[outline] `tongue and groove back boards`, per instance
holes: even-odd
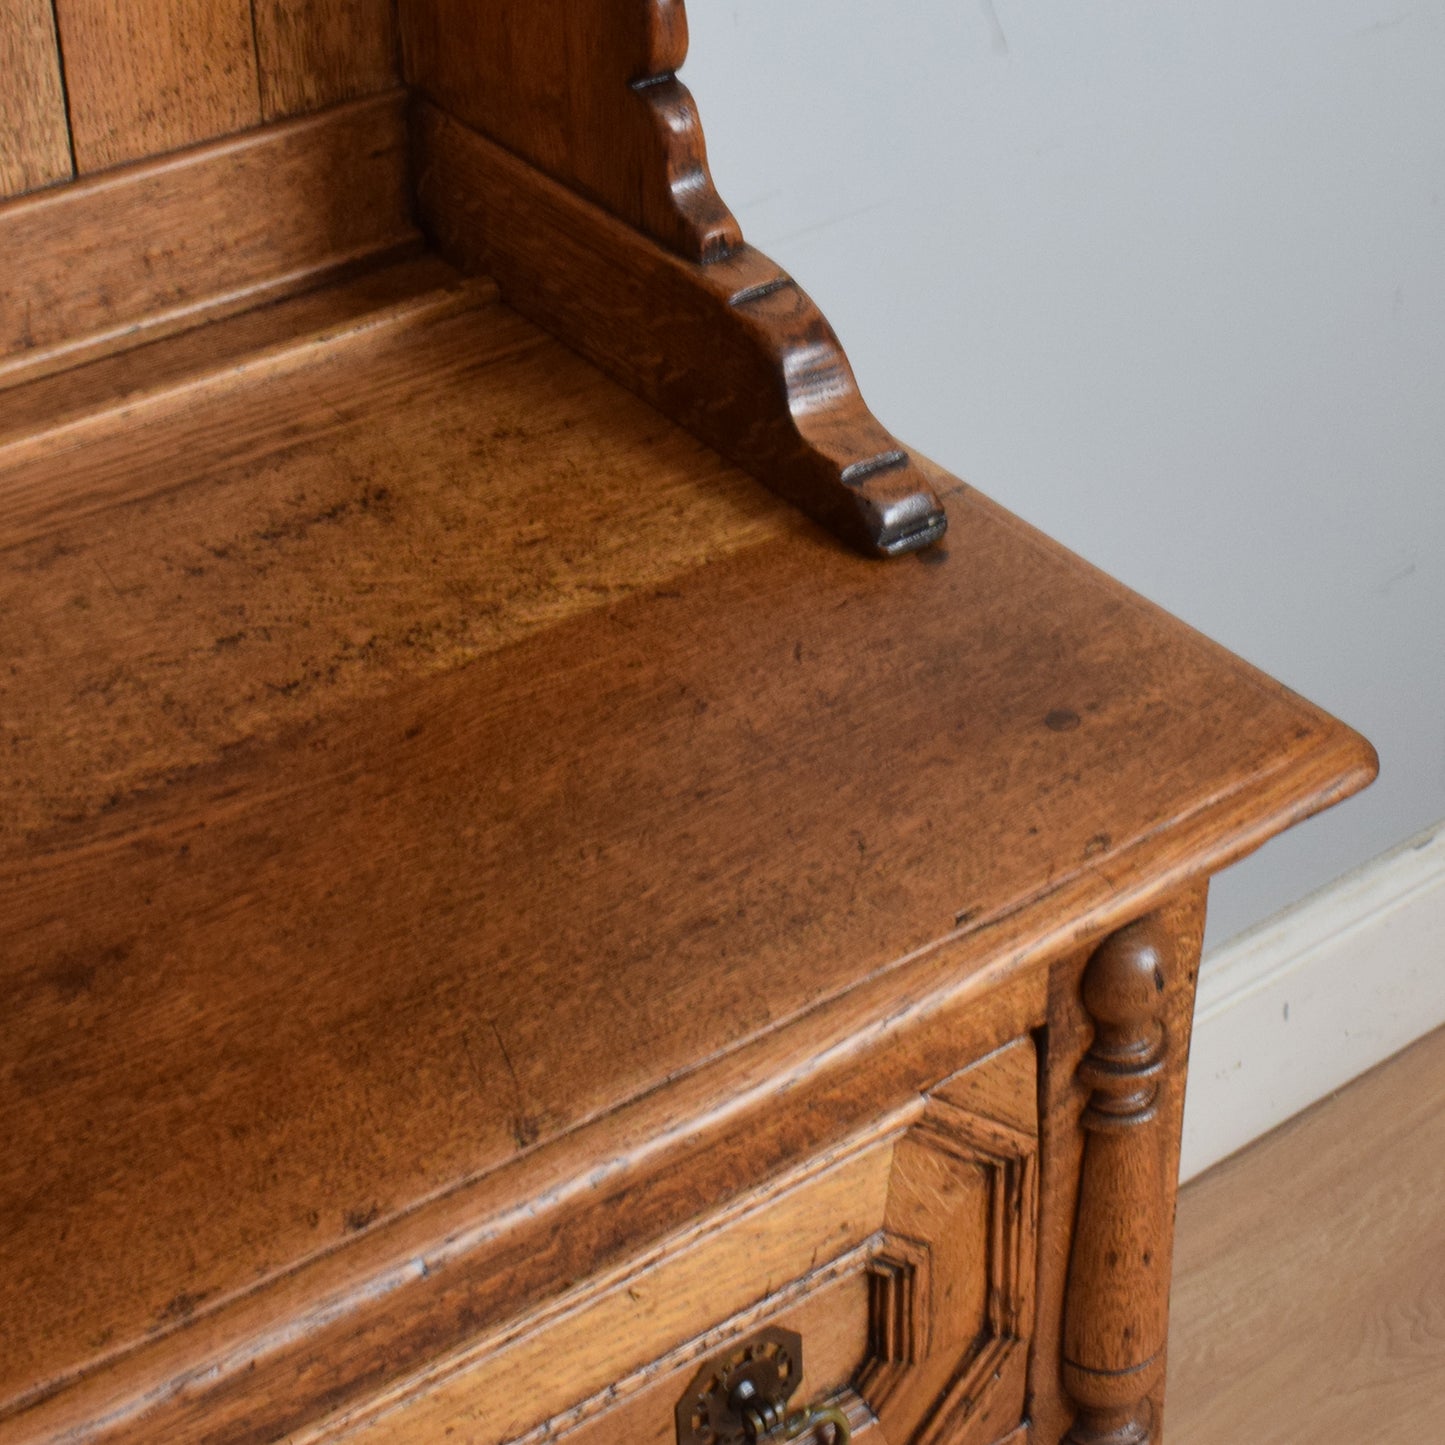
[[[305,113],[342,100],[376,93],[395,85],[401,77],[393,0],[253,0],[262,118],[267,121]]]
[[[194,165],[201,145],[251,145],[275,121],[315,112],[328,123],[339,102],[384,94],[405,80],[424,115],[450,124],[414,126],[413,179],[431,182],[425,222],[435,238],[452,234],[459,211],[488,198],[485,167],[462,158],[493,150],[514,163],[501,210],[462,245],[441,245],[454,264],[491,271],[508,257],[493,250],[497,219],[510,228],[521,212],[556,216],[581,231],[588,245],[611,253],[607,277],[655,276],[660,259],[678,262],[685,320],[701,309],[708,317],[709,343],[694,347],[677,330],[657,341],[650,300],[639,332],[628,288],[592,288],[596,311],[542,304],[522,265],[497,276],[509,301],[717,450],[864,551],[890,555],[927,546],[943,535],[947,517],[920,467],[868,411],[836,335],[793,280],[749,246],[711,184],[696,107],[675,74],[687,51],[687,23],[679,0],[418,0],[308,3],[292,0],[54,0],[58,34],[27,0],[3,0],[8,43],[24,51],[16,78],[42,77],[3,173],[13,204],[0,210],[0,247],[17,219],[12,198],[41,181],[98,178],[133,197],[129,230],[101,203],[105,235],[43,217],[49,260],[0,275],[0,329],[12,332],[10,380],[53,352],[72,362],[226,312],[317,284],[323,264],[265,267],[199,298],[187,262],[224,272],[235,258],[224,165],[220,185],[194,184],[155,218],[138,166]],[[286,210],[319,212],[343,228],[377,208],[371,196],[339,175],[242,207],[268,233],[286,226]],[[130,241],[129,278],[155,301],[148,314],[113,305],[114,276],[86,273],[85,256]],[[40,336],[55,316],[45,284],[98,300],[98,324],[73,335]],[[528,230],[523,247],[545,252],[552,242],[545,225]],[[353,259],[341,243],[322,249],[332,265]],[[598,347],[597,335],[620,335],[622,346]],[[372,155],[361,139],[354,160]]]
[[[411,219],[397,29],[388,0],[57,0],[0,0],[0,389],[314,286],[340,268],[367,265],[422,241]]]
[[[448,110],[681,254],[697,259],[738,246],[741,234],[708,176],[702,132],[690,95],[675,76],[688,47],[681,0],[495,0],[485,5],[459,0],[234,0],[0,0],[0,199],[387,89],[403,79],[398,14],[407,40],[407,78]]]
[[[58,0],[57,14],[69,101],[72,141],[78,173],[85,174],[252,127],[261,121],[249,0],[175,0],[131,6],[108,0]]]
[[[50,0],[0,0],[0,198],[69,178],[72,173],[63,89]]]
[[[395,86],[400,78],[395,22],[389,0],[68,0],[6,0],[0,4],[0,198],[181,148]]]

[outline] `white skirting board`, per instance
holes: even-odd
[[[1444,822],[1232,941],[1203,961],[1184,1124],[1182,1177],[1188,1180],[1445,1023],[1445,826]]]

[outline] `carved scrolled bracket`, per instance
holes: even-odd
[[[1167,1328],[1171,1188],[1165,1174],[1171,1145],[1159,1120],[1159,1086],[1168,1062],[1169,1041],[1164,1020],[1172,938],[1160,920],[1150,915],[1106,938],[1088,963],[1082,979],[1082,1001],[1095,1029],[1078,1076],[1089,1093],[1080,1121],[1085,1136],[1076,1225],[1068,1275],[1063,1344],[1063,1383],[1078,1409],[1066,1440],[1073,1445],[1156,1445],[1151,1396],[1162,1372]]]
[[[676,73],[687,53],[688,35],[683,0],[399,0],[408,79],[418,92],[414,130],[418,205],[425,228],[450,260],[491,272],[509,302],[709,445],[866,554],[891,556],[928,546],[946,531],[945,509],[922,469],[869,413],[837,338],[818,309],[790,277],[749,245],[712,184],[697,107]]]
[[[423,101],[414,117],[417,193],[422,223],[443,253],[463,267],[485,270],[497,280],[508,303],[865,554],[892,556],[926,546],[942,537],[947,525],[942,505],[924,471],[868,411],[836,335],[811,300],[775,263],[745,244],[707,265],[683,260],[439,109]]]
[[[686,259],[704,262],[741,245],[741,230],[714,187],[708,168],[703,130],[693,98],[676,76],[688,52],[688,27],[681,0],[399,0],[408,81],[445,110]]]

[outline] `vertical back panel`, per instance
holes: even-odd
[[[256,125],[261,120],[250,0],[56,0],[77,171],[84,173],[159,154]]]
[[[310,112],[339,101],[374,94],[398,83],[398,46],[392,0],[253,0],[262,118],[272,120]]]
[[[70,177],[71,161],[58,49],[50,0],[0,0],[0,197],[14,195]]]
[[[701,260],[730,251],[742,242],[738,225],[714,190],[707,168],[702,130],[692,99],[674,74],[686,56],[688,29],[680,0],[399,0],[408,79],[451,116],[494,140],[688,259]]]
[[[212,316],[298,289],[341,266],[384,254],[415,240],[409,214],[404,97],[395,92],[196,148],[182,156],[145,162],[0,206],[0,387],[19,377],[45,374],[145,335],[161,335]]]

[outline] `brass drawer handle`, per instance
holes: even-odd
[[[851,1445],[851,1427],[846,1415],[839,1405],[818,1405],[798,1411],[786,1418],[780,1426],[764,1438],[769,1441],[792,1441],[810,1433],[825,1425],[833,1426],[833,1433],[830,1445]]]
[[[851,1445],[851,1428],[843,1410],[835,1404],[819,1404],[788,1413],[788,1401],[796,1391],[803,1376],[802,1338],[793,1332],[773,1326],[743,1340],[701,1367],[676,1406],[677,1445],[784,1445],[831,1425],[831,1445]]]

